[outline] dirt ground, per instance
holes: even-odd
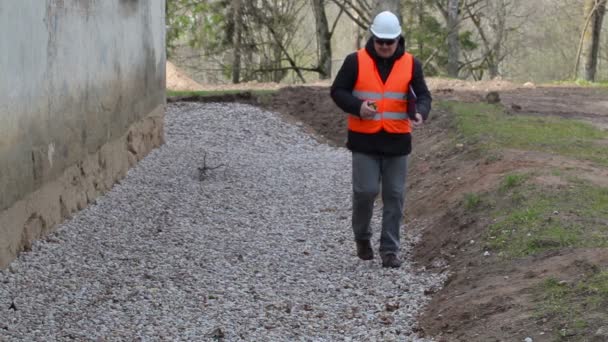
[[[514,261],[506,261],[494,256],[483,257],[483,245],[478,243],[490,223],[488,218],[474,216],[462,208],[463,193],[481,192],[495,188],[500,180],[508,173],[544,169],[550,167],[570,167],[587,174],[589,179],[602,186],[608,186],[608,170],[540,153],[517,151],[505,151],[499,160],[484,160],[467,152],[466,147],[455,146],[445,137],[453,130],[449,112],[435,109],[428,122],[414,133],[414,151],[411,156],[406,213],[408,228],[421,232],[422,237],[414,252],[415,262],[434,272],[448,272],[450,276],[444,288],[433,294],[433,300],[419,318],[420,323],[419,332],[440,341],[523,341],[527,336],[536,341],[554,341],[556,336],[550,332],[559,329],[559,319],[538,318],[535,314],[536,305],[532,297],[532,290],[548,275],[567,281],[579,278],[595,267],[608,265],[608,250],[586,249],[560,250]],[[515,115],[519,112],[573,117],[590,122],[602,128],[608,128],[608,90],[591,88],[522,86],[503,81],[472,83],[452,80],[428,79],[434,99],[484,102],[489,91],[496,91],[507,111]],[[207,101],[236,101],[252,103],[280,113],[288,120],[301,122],[321,140],[331,144],[343,146],[346,138],[345,114],[338,109],[329,97],[329,87],[325,86],[282,87],[273,95],[257,97],[249,93],[209,99],[189,99]],[[606,341],[601,338],[588,341]],[[548,178],[537,181],[552,181]]]

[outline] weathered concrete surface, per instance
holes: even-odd
[[[0,82],[0,267],[5,267],[19,251],[30,246],[32,240],[42,236],[75,211],[83,208],[125,175],[128,168],[162,142],[165,98],[165,0],[0,0]]]

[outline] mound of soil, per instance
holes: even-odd
[[[174,64],[167,60],[166,65],[166,87],[168,90],[179,91],[194,91],[203,90],[203,86],[192,79],[185,73],[181,69],[177,68]]]
[[[600,265],[608,265],[608,251],[595,249],[559,250],[513,261],[505,260],[493,255],[484,255],[484,247],[480,242],[490,223],[489,218],[481,217],[463,209],[462,200],[465,193],[476,193],[495,189],[506,174],[556,167],[577,168],[576,162],[539,153],[519,151],[506,151],[496,160],[470,153],[465,146],[455,145],[446,137],[454,132],[449,112],[434,109],[428,122],[414,133],[414,151],[410,157],[406,214],[408,228],[421,232],[421,240],[414,252],[416,263],[434,272],[446,272],[450,275],[444,287],[434,294],[431,302],[419,318],[421,333],[441,341],[522,341],[529,336],[534,341],[553,341],[556,337],[553,332],[561,330],[559,319],[540,318],[531,292],[549,276],[568,282],[586,275]],[[463,101],[484,101],[488,91],[498,91],[505,109],[515,114],[520,111],[540,115],[558,115],[587,120],[601,127],[608,124],[608,95],[605,89],[521,87],[505,82],[498,84],[476,84],[430,81],[434,98]],[[330,99],[328,86],[314,87],[285,87],[270,95],[237,97],[230,95],[221,97],[181,99],[201,101],[238,101],[257,105],[282,114],[286,120],[299,122],[322,141],[339,146],[344,146],[346,135],[346,116]],[[591,180],[605,180],[608,176],[608,170],[585,165]],[[590,324],[584,336],[574,336],[588,340],[606,341],[595,335],[598,327]]]

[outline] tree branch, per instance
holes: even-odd
[[[338,23],[341,16],[344,11],[341,7],[340,10],[329,32],[329,38],[331,39],[336,28]]]
[[[365,30],[367,30],[369,25],[370,20],[369,17],[369,13],[364,13],[356,9],[351,2],[347,0],[343,0],[344,4],[338,0],[332,0],[348,17],[360,27]],[[350,6],[355,13],[354,14],[349,11],[348,6]]]

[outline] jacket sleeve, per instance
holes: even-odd
[[[351,94],[353,90],[358,76],[358,63],[356,53],[352,53],[346,57],[331,87],[331,97],[338,107],[347,113],[357,115],[359,115],[361,106],[363,101]]]
[[[417,112],[421,114],[424,120],[427,119],[431,110],[431,106],[432,98],[424,77],[422,65],[418,59],[414,59],[414,71],[412,80],[411,85],[417,97],[416,104]]]

